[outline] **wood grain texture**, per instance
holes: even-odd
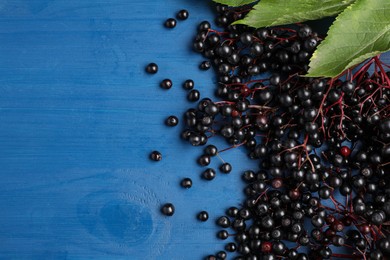
[[[229,206],[240,202],[241,194],[240,171],[251,167],[241,161],[246,155],[240,150],[227,153],[224,158],[234,163],[234,172],[228,176],[218,176],[213,183],[200,180],[201,169],[193,160],[202,153],[179,140],[180,127],[168,128],[163,125],[164,118],[172,114],[180,115],[191,106],[181,85],[184,80],[192,78],[203,95],[211,95],[215,84],[212,72],[200,72],[197,67],[202,58],[191,51],[191,43],[197,24],[203,20],[212,18],[208,1],[184,0],[152,1],[134,0],[66,0],[0,0],[0,175],[2,179],[0,183],[0,259],[199,259],[222,248],[223,243],[215,238],[216,228],[213,221]],[[190,10],[190,19],[181,23],[173,30],[163,28],[163,22],[182,8]],[[170,201],[176,205],[176,214],[171,218],[162,217],[159,212],[160,204]],[[144,66],[150,62],[157,62],[160,67],[159,74],[152,76],[144,74]],[[159,149],[164,155],[163,161],[155,163],[148,160],[149,151]],[[180,189],[179,183],[182,177],[191,177],[195,183],[191,190]],[[173,79],[174,87],[166,92],[157,86],[165,77]],[[202,224],[195,219],[200,210],[209,210],[211,220]],[[213,166],[217,168],[220,162],[212,161]]]
[[[192,105],[185,99],[186,93],[181,87],[183,81],[191,77],[203,96],[211,96],[215,87],[215,79],[211,71],[205,72],[197,70],[202,57],[191,52],[191,44],[198,22],[213,18],[207,0],[82,0],[0,0],[0,206],[0,259],[198,259],[222,249],[225,242],[216,239],[214,221],[228,206],[240,204],[242,197],[241,171],[255,167],[255,163],[247,160],[243,150],[237,149],[224,154],[224,159],[232,163],[234,168],[230,175],[218,175],[214,181],[207,182],[200,179],[201,168],[193,160],[201,154],[201,148],[193,148],[179,139],[180,127],[172,128],[164,126],[164,119],[171,114],[180,115]],[[163,22],[182,8],[190,10],[190,18],[172,30],[164,29]],[[177,213],[171,218],[161,216],[159,209],[164,202],[173,202]],[[151,61],[160,65],[159,73],[152,76],[146,74],[143,67]],[[149,152],[156,149],[162,152],[164,158],[159,164],[148,160]],[[163,78],[171,78],[175,86],[166,92],[157,86]],[[183,177],[192,177],[194,184],[190,190],[184,190],[178,184]],[[196,213],[206,209],[210,215],[210,221],[203,223],[196,221]],[[222,148],[227,146],[219,140],[212,140]],[[211,167],[218,167],[219,161],[213,159]]]

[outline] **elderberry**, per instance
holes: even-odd
[[[206,180],[212,180],[216,177],[216,173],[214,169],[210,168],[206,169],[202,174],[202,177]]]
[[[164,27],[171,28],[177,27],[176,26],[176,20],[174,18],[170,18],[166,20],[164,24],[166,26]]]
[[[231,172],[232,168],[231,164],[230,164],[226,162],[224,163],[219,167],[221,168],[219,168],[222,173],[226,173],[226,174]]]
[[[167,126],[171,126],[172,127],[178,125],[179,121],[179,119],[175,116],[169,116],[166,120],[165,122]]]
[[[160,83],[160,87],[164,89],[170,89],[172,86],[173,85],[171,80],[169,79],[165,79]]]
[[[168,203],[164,204],[161,208],[162,215],[163,214],[167,216],[173,216],[173,215],[175,212],[175,208],[173,204],[171,203]]]
[[[204,61],[199,65],[201,66],[199,66],[201,70],[207,70],[211,68],[211,63],[208,61]]]
[[[148,64],[146,68],[146,72],[150,74],[156,74],[158,71],[158,65],[155,63],[151,63],[149,64]]]
[[[197,216],[198,220],[202,221],[203,222],[207,221],[209,217],[208,212],[204,211],[201,211]]]
[[[192,90],[194,87],[194,81],[190,79],[186,80],[183,84],[183,88],[187,90]]]
[[[185,20],[188,19],[189,15],[189,12],[187,10],[183,9],[184,10],[180,10],[177,14],[177,19],[181,20]]]
[[[220,227],[226,228],[230,226],[230,219],[228,217],[224,216],[223,216],[219,218],[218,217],[217,224],[217,225],[222,226]]]
[[[185,178],[181,181],[180,185],[184,188],[188,189],[192,187],[192,180],[189,178]]]
[[[217,221],[217,225],[225,229],[217,232],[217,237],[224,239],[233,236],[235,243],[227,243],[224,250],[237,253],[237,259],[333,259],[343,255],[336,252],[335,247],[343,247],[347,258],[361,258],[360,251],[366,254],[367,259],[382,259],[389,256],[390,242],[382,234],[389,234],[390,208],[388,190],[390,179],[388,161],[390,157],[390,121],[388,112],[390,92],[388,85],[390,73],[381,71],[389,68],[375,58],[370,60],[375,73],[369,72],[370,63],[335,79],[300,77],[307,72],[310,58],[323,38],[305,24],[294,25],[288,28],[280,27],[257,29],[231,23],[244,17],[250,8],[233,8],[217,3],[216,23],[223,28],[221,32],[212,28],[209,22],[203,21],[198,28],[192,48],[205,58],[199,67],[203,70],[214,69],[217,81],[215,93],[219,100],[208,98],[200,99],[200,92],[194,89],[194,82],[188,79],[183,85],[189,101],[196,102],[195,107],[187,110],[184,117],[185,128],[182,132],[181,137],[194,146],[206,145],[212,136],[220,136],[227,142],[228,148],[220,150],[214,144],[205,146],[197,162],[202,166],[209,165],[213,156],[222,161],[219,170],[223,173],[233,172],[232,165],[223,161],[223,154],[233,148],[242,149],[248,153],[248,158],[257,162],[260,169],[249,169],[242,174],[245,198],[239,207],[231,206]],[[216,171],[210,168],[202,171],[202,178],[209,180],[216,178]],[[225,259],[228,253],[224,252],[210,255],[208,259]],[[298,252],[296,248],[302,249],[307,253]]]
[[[161,153],[157,151],[153,151],[152,153],[151,151],[150,158],[151,160],[156,161],[161,161],[162,159],[162,155]]]
[[[200,92],[198,90],[194,90],[194,89],[192,90],[188,93],[187,98],[189,101],[194,102],[198,101],[200,98]]]

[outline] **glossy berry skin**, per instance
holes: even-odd
[[[229,218],[225,216],[220,216],[222,217],[218,218],[217,222],[216,222],[220,227],[227,228],[229,227],[231,223]]]
[[[155,63],[151,63],[149,64],[148,64],[146,68],[146,72],[150,74],[156,74],[158,71],[158,65]]]
[[[167,216],[172,216],[175,212],[175,208],[173,204],[171,203],[168,203],[164,204],[161,208],[162,215],[163,214]]]
[[[211,160],[210,156],[206,155],[201,155],[203,156],[200,156],[198,160],[198,164],[201,166],[206,166],[210,164]]]
[[[253,182],[256,178],[255,172],[248,170],[249,171],[245,171],[242,176],[242,178],[245,182],[249,183]]]
[[[229,252],[235,252],[237,249],[237,247],[235,243],[229,243],[225,245],[225,250]]]
[[[217,235],[218,238],[224,240],[228,238],[229,236],[228,232],[226,230],[222,230],[218,232]]]
[[[204,61],[200,64],[199,68],[202,70],[209,70],[211,67],[211,63],[208,61]]]
[[[222,173],[226,173],[227,174],[231,172],[232,168],[231,164],[226,162],[224,163],[219,167],[221,168],[219,168]]]
[[[216,146],[212,145],[209,145],[205,147],[204,152],[207,155],[212,156],[216,156],[218,152],[218,150]]]
[[[207,221],[209,217],[208,212],[204,211],[202,211],[197,215],[197,219],[203,222]]]
[[[373,260],[385,260],[385,259],[382,252],[378,250],[373,250],[370,254],[370,259]]]
[[[166,28],[170,28],[171,29],[175,27],[176,27],[176,23],[177,23],[175,19],[174,18],[170,18],[166,20],[164,24]]]
[[[312,33],[312,31],[310,27],[305,25],[301,27],[298,32],[299,37],[304,38],[305,38],[309,37]]]
[[[206,180],[213,180],[216,176],[216,171],[215,173],[214,169],[210,168],[208,169],[207,169],[202,173],[202,177]]]
[[[224,251],[219,251],[216,256],[217,256],[217,258],[218,260],[222,260],[226,259],[227,255],[228,254]]]
[[[200,53],[204,51],[205,49],[205,43],[202,41],[197,41],[193,43],[193,48],[196,52],[200,52]]]
[[[328,247],[323,247],[319,252],[320,256],[324,259],[330,259],[332,255],[332,250]]]
[[[175,116],[171,115],[173,116],[169,116],[166,120],[165,123],[166,125],[171,127],[176,126],[178,125],[179,121],[179,119]]]
[[[356,87],[354,83],[350,82],[344,82],[342,86],[342,91],[348,95],[351,95],[354,91]]]
[[[378,226],[382,225],[386,217],[385,212],[381,211],[382,210],[377,210],[372,213],[374,214],[372,214],[370,219],[373,224]]]
[[[338,235],[337,235],[333,237],[332,240],[332,244],[337,247],[339,247],[343,245],[344,245],[345,241],[344,238]]]
[[[192,187],[192,180],[189,178],[185,178],[181,181],[180,185],[184,188],[188,189]]]
[[[192,90],[194,88],[194,84],[195,85],[193,80],[189,79],[187,80],[183,83],[183,88],[186,90]]]
[[[211,24],[207,21],[203,21],[199,24],[198,29],[198,31],[206,31],[210,29],[211,28]]]
[[[189,15],[189,12],[187,10],[183,9],[184,10],[181,10],[178,12],[176,17],[178,17],[176,18],[180,20],[184,20],[188,19]]]
[[[235,207],[231,207],[227,209],[226,214],[231,217],[237,217],[239,213],[239,209]]]
[[[189,101],[194,102],[198,101],[200,98],[200,92],[198,90],[194,90],[194,89],[192,90],[188,93],[187,98]]]
[[[351,153],[351,149],[350,148],[346,146],[342,146],[340,149],[340,152],[343,157],[349,157]]]
[[[150,158],[151,160],[156,161],[161,161],[162,159],[162,155],[161,153],[157,151],[153,151],[152,153],[151,151]]]
[[[165,79],[160,83],[160,87],[163,89],[167,89],[166,90],[170,89],[173,85],[171,80],[169,79]]]
[[[387,238],[383,238],[378,241],[377,244],[379,248],[384,255],[389,256],[390,256],[390,240],[388,236]]]

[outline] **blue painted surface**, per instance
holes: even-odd
[[[181,85],[184,80],[192,78],[203,95],[211,96],[215,84],[212,71],[200,72],[197,67],[202,58],[191,51],[191,44],[198,22],[212,17],[208,1],[188,0],[66,0],[0,0],[0,158],[0,259],[198,259],[223,248],[223,243],[215,238],[216,227],[213,222],[228,206],[238,204],[242,197],[240,172],[253,166],[245,158],[244,150],[236,149],[224,155],[224,159],[233,163],[234,171],[228,176],[219,174],[213,182],[206,182],[200,179],[201,168],[196,165],[194,159],[201,154],[201,150],[191,147],[179,139],[180,127],[168,128],[163,123],[165,118],[172,114],[180,115],[191,106]],[[161,26],[166,19],[182,8],[190,10],[190,18],[171,31]],[[161,216],[159,209],[164,202],[173,202],[177,213],[171,218]],[[162,152],[164,158],[159,164],[148,160],[149,152],[156,149]],[[144,68],[151,61],[160,65],[159,73],[152,76],[145,73]],[[175,85],[170,91],[163,91],[158,85],[163,78],[171,78]],[[202,224],[196,220],[196,214],[202,210],[210,211],[210,221]],[[178,185],[183,177],[191,177],[194,182],[193,189],[185,190]],[[214,160],[211,164],[216,168],[221,162]],[[227,145],[219,143],[221,148]]]
[[[184,80],[192,77],[203,96],[212,96],[215,80],[211,71],[203,72],[196,69],[202,58],[190,50],[191,42],[198,22],[213,18],[207,0],[77,0],[0,0],[0,177],[0,259],[198,259],[222,249],[224,242],[216,239],[214,221],[228,206],[240,204],[242,197],[241,171],[255,167],[255,163],[247,160],[243,150],[237,149],[223,154],[224,159],[233,163],[234,171],[229,175],[219,175],[211,183],[200,179],[201,168],[193,160],[201,154],[201,149],[191,147],[179,139],[180,127],[168,128],[163,123],[165,118],[173,113],[180,116],[185,109],[191,106],[181,85]],[[171,31],[161,26],[166,18],[173,16],[182,8],[190,10],[190,18]],[[171,218],[161,216],[159,209],[164,202],[173,202],[177,213]],[[159,74],[151,76],[145,73],[144,68],[151,61],[160,65]],[[163,78],[172,78],[175,87],[168,91],[162,90],[158,85]],[[155,149],[162,152],[164,159],[157,163],[149,161],[148,154]],[[178,184],[183,177],[192,177],[194,184],[192,189],[184,190]],[[210,221],[203,223],[196,221],[196,213],[206,209],[210,214]],[[217,140],[212,140],[222,148],[227,145]],[[221,163],[214,159],[211,166],[216,167]]]

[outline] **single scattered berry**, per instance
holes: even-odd
[[[226,174],[231,172],[232,168],[231,164],[226,162],[224,163],[219,167],[221,168],[219,168],[222,173],[226,173]]]
[[[170,127],[177,126],[179,122],[179,119],[175,116],[171,115],[173,116],[169,116],[166,120],[165,122],[167,126],[172,126]]]
[[[184,178],[181,182],[181,186],[184,188],[188,189],[192,187],[192,180],[189,178]]]
[[[174,28],[176,25],[176,20],[174,18],[170,18],[166,20],[164,24],[166,26],[164,27],[170,28]]]
[[[192,90],[194,87],[194,81],[190,79],[186,80],[183,84],[183,88],[187,90]]]
[[[218,232],[217,235],[218,238],[224,240],[228,238],[229,236],[228,232],[226,230],[222,230]]]
[[[216,177],[216,173],[214,169],[210,168],[206,169],[202,174],[202,177],[206,180],[212,180]]]
[[[157,151],[152,151],[154,152],[151,152],[150,156],[151,160],[156,161],[161,161],[162,159],[162,155],[161,153]]]
[[[160,83],[160,87],[164,89],[170,89],[173,85],[172,81],[169,79],[165,79]]]
[[[198,160],[198,164],[201,166],[208,166],[210,164],[211,160],[210,156],[208,155],[203,155],[199,157]]]
[[[183,9],[184,10],[180,10],[177,14],[177,19],[181,20],[185,20],[188,19],[189,15],[189,12],[187,10]]]
[[[175,210],[175,208],[173,204],[171,203],[168,203],[164,204],[161,208],[162,215],[163,214],[167,216],[172,216],[174,214]]]
[[[155,63],[151,63],[149,64],[148,64],[146,68],[146,72],[150,74],[156,74],[158,71],[158,65]]]
[[[201,211],[197,216],[198,220],[202,221],[203,222],[207,221],[209,217],[208,212],[204,211]]]
[[[194,102],[198,101],[200,98],[200,92],[197,90],[194,89],[192,90],[188,93],[187,98],[189,101]]]

